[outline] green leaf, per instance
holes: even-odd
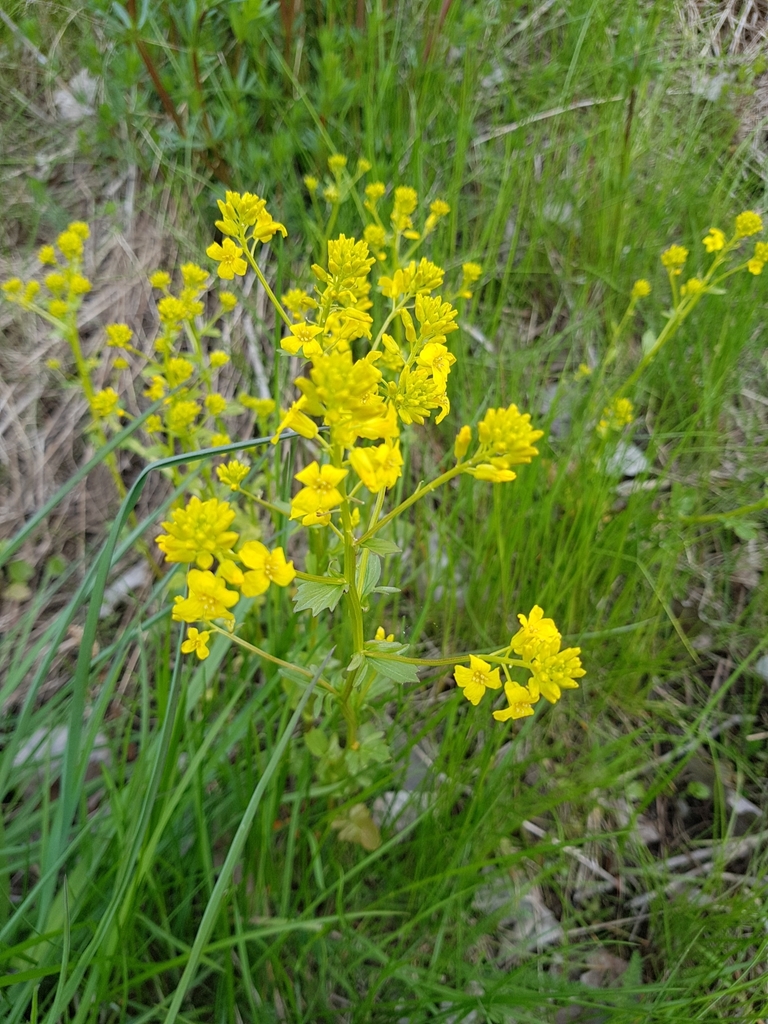
[[[393,594],[401,592],[401,588],[389,586],[378,586],[374,588],[373,592],[383,594]]]
[[[760,531],[759,524],[752,520],[735,517],[731,518],[730,517],[723,520],[724,525],[741,539],[746,541],[756,539],[759,535]]]
[[[294,601],[296,613],[310,608],[313,616],[317,616],[323,609],[334,610],[347,588],[345,581],[322,583],[311,581],[305,581],[299,584]]]
[[[364,658],[364,654],[361,652],[359,652],[354,654],[346,668],[346,671],[349,672],[355,671],[363,662]]]
[[[646,330],[642,336],[641,342],[643,355],[647,355],[652,349],[656,342],[656,338],[655,333],[651,330]]]
[[[358,572],[358,578],[357,583],[361,598],[363,598],[373,591],[377,584],[381,574],[381,560],[379,556],[375,554],[369,554],[367,560],[365,567],[365,575],[361,585]]]
[[[416,666],[410,663],[381,658],[371,657],[369,656],[367,660],[380,674],[393,681],[399,683],[415,683],[419,681]]]
[[[310,752],[317,757],[321,757],[325,755],[329,748],[329,739],[320,729],[314,728],[306,733],[304,737],[305,743]]]
[[[394,542],[375,536],[364,542],[361,546],[378,555],[383,556],[400,553],[401,550]]]

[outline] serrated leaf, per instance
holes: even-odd
[[[371,657],[369,656],[367,660],[371,666],[375,668],[380,674],[393,681],[399,683],[417,683],[419,680],[415,665],[404,662],[381,658]]]
[[[401,553],[401,549],[394,542],[378,537],[374,536],[367,541],[363,542],[361,546],[378,555],[383,556],[394,554]]]
[[[332,611],[336,607],[347,588],[344,581],[324,583],[305,581],[299,584],[294,600],[295,610],[297,612],[309,609],[315,617],[321,611],[327,609]]]
[[[361,585],[358,571],[358,588],[360,593],[360,597],[363,598],[373,591],[377,584],[381,574],[381,560],[379,556],[371,553],[368,556],[365,567],[365,576]]]

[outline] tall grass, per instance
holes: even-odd
[[[407,448],[409,479],[421,479],[451,448],[453,428],[488,406],[515,401],[548,428],[541,456],[507,492],[463,480],[398,528],[405,556],[393,570],[402,592],[380,611],[388,629],[403,620],[426,648],[444,653],[494,644],[536,602],[582,647],[588,674],[578,691],[514,730],[483,726],[440,672],[380,711],[400,753],[362,797],[369,803],[396,790],[415,792],[404,829],[384,821],[384,845],[368,855],[335,839],[333,792],[312,785],[311,757],[297,744],[278,757],[294,723],[276,672],[216,639],[206,663],[181,664],[162,583],[136,608],[126,629],[95,616],[70,683],[45,702],[38,697],[69,623],[83,623],[99,568],[70,579],[45,579],[2,643],[6,715],[0,764],[3,812],[0,852],[0,1003],[7,1024],[22,1022],[442,1020],[659,1022],[756,1020],[765,1014],[765,699],[756,663],[765,646],[765,588],[746,583],[744,561],[765,543],[764,518],[745,531],[721,522],[698,525],[680,517],[728,510],[758,499],[766,471],[762,348],[765,280],[736,278],[728,293],[702,306],[642,379],[643,426],[633,437],[651,467],[634,480],[585,454],[599,385],[574,373],[600,356],[634,278],[648,276],[654,285],[615,372],[632,369],[644,330],[659,331],[666,303],[658,252],[673,240],[695,251],[708,227],[764,202],[764,184],[739,141],[734,106],[690,95],[690,75],[700,68],[676,28],[674,4],[575,0],[567,5],[453,5],[425,60],[424,47],[437,22],[437,5],[370,5],[361,30],[346,7],[307,5],[287,51],[266,17],[239,46],[263,77],[247,88],[234,76],[230,23],[247,5],[213,7],[193,40],[203,7],[148,6],[141,28],[178,110],[198,45],[205,96],[190,96],[184,137],[168,121],[126,36],[108,36],[103,66],[117,92],[133,73],[124,108],[112,95],[102,123],[126,121],[122,144],[139,148],[147,132],[178,201],[215,182],[217,153],[239,184],[273,183],[293,239],[307,236],[300,174],[320,167],[330,147],[370,157],[379,176],[445,197],[453,209],[434,256],[451,267],[472,256],[485,265],[484,285],[462,312],[450,420]],[[284,656],[297,641],[295,619],[271,599],[250,626],[273,653]],[[628,966],[613,984],[592,990],[578,980],[597,954],[612,953]],[[291,238],[271,272],[288,284],[304,250]],[[47,606],[62,589],[73,597],[41,632]],[[46,744],[61,726],[68,730],[64,760]],[[193,249],[211,228],[190,224],[185,242]],[[749,796],[759,814],[736,813],[733,795]],[[709,859],[673,862],[669,856],[709,849]],[[251,89],[259,91],[257,132],[250,118]],[[543,925],[555,919],[560,929],[549,946]],[[133,543],[123,532],[115,560]],[[40,751],[18,758],[35,736]]]

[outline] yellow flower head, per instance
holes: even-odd
[[[90,401],[90,405],[93,416],[100,419],[106,418],[114,414],[121,416],[124,415],[124,411],[119,408],[119,396],[113,388],[109,387],[99,391],[93,395]]]
[[[680,292],[681,296],[695,295],[704,290],[705,286],[703,281],[696,277],[691,278],[682,285]]]
[[[188,380],[192,375],[194,371],[194,366],[190,361],[183,357],[175,357],[168,360],[165,375],[170,387],[174,388]]]
[[[149,277],[149,282],[152,287],[161,290],[168,288],[171,282],[171,275],[165,271],[158,270],[152,273]]]
[[[725,235],[723,231],[715,227],[711,227],[708,234],[702,240],[706,250],[709,253],[720,251],[724,248],[726,241]]]
[[[216,557],[218,561],[233,557],[231,548],[238,538],[238,533],[228,530],[235,517],[235,512],[228,503],[212,499],[202,502],[194,495],[184,508],[174,510],[170,520],[162,523],[167,533],[154,538],[168,562],[185,563],[196,563],[201,569],[208,570]]]
[[[371,170],[372,164],[367,159],[360,157],[357,162],[357,173],[361,175],[366,173]]]
[[[544,644],[549,645],[553,640],[559,643],[560,635],[553,620],[545,617],[542,608],[536,604],[527,617],[521,613],[517,615],[521,628],[510,641],[510,648],[525,659],[530,660],[537,654]]]
[[[226,464],[219,466],[216,471],[219,481],[230,488],[234,492],[239,491],[241,484],[250,471],[249,466],[237,460],[232,460]]]
[[[238,397],[238,401],[246,408],[254,412],[259,420],[265,420],[274,412],[276,405],[275,401],[270,398],[257,398],[242,392]]]
[[[90,291],[92,286],[90,281],[82,275],[77,273],[73,273],[70,278],[69,285],[70,291],[72,295],[81,295],[86,294]]]
[[[244,596],[253,597],[265,593],[271,582],[282,587],[288,587],[295,577],[295,570],[292,562],[286,562],[282,547],[276,548],[271,552],[259,541],[250,541],[243,545],[238,554],[241,561],[250,571],[245,573],[241,590]]]
[[[80,221],[73,221],[68,224],[67,230],[73,233],[83,241],[86,241],[90,236],[90,230],[87,223]]]
[[[123,349],[128,347],[133,337],[133,332],[128,325],[120,323],[108,324],[105,329],[107,337],[107,346],[111,347]]]
[[[207,645],[210,639],[210,631],[199,631],[194,627],[189,627],[187,633],[187,639],[181,644],[181,649],[183,653],[195,653],[200,660],[203,660],[209,656],[210,652]]]
[[[347,475],[348,471],[329,465],[320,466],[315,460],[294,477],[305,485],[292,500],[290,518],[302,520],[304,526],[325,525],[330,521],[330,510],[341,503],[342,495],[337,486]]]
[[[338,187],[334,184],[331,183],[326,186],[323,191],[323,196],[328,203],[334,204],[339,202],[340,198],[340,193]]]
[[[212,243],[206,250],[206,254],[212,259],[218,262],[217,273],[219,278],[226,280],[232,280],[235,275],[244,276],[248,266],[246,261],[242,259],[243,249],[237,246],[229,237],[223,239],[223,245]]]
[[[19,302],[24,289],[24,283],[19,277],[14,277],[3,283],[1,289],[6,300],[12,302]]]
[[[222,308],[225,312],[230,312],[237,306],[237,296],[231,292],[225,291],[219,291],[219,301]]]
[[[377,641],[385,641],[390,643],[394,641],[394,634],[386,634],[384,628],[381,626],[379,626],[376,631],[374,639]]]
[[[208,272],[195,263],[190,262],[181,265],[180,269],[184,285],[196,293],[200,293],[208,280],[209,276]]]
[[[150,434],[158,434],[162,432],[163,426],[160,416],[153,414],[146,418],[148,419],[145,422],[145,429]]]
[[[185,303],[178,298],[169,295],[162,298],[157,304],[158,314],[160,319],[164,326],[172,328],[178,327],[182,323],[186,317],[187,311]]]
[[[69,261],[78,261],[82,258],[83,252],[83,239],[80,233],[74,231],[69,228],[60,234],[57,239],[57,244],[64,257]]]
[[[443,341],[446,334],[458,330],[458,326],[455,322],[458,312],[449,302],[443,302],[441,296],[432,296],[422,293],[417,293],[414,306],[416,317],[420,325],[420,339],[424,342],[430,340]]]
[[[206,409],[211,416],[220,416],[227,409],[227,399],[219,393],[213,392],[204,398],[204,404]]]
[[[500,669],[496,668],[492,670],[490,664],[475,656],[470,655],[470,667],[455,665],[454,675],[457,685],[463,690],[464,696],[474,705],[478,705],[485,693],[486,689],[501,689]]]
[[[165,380],[162,376],[157,375],[152,377],[150,386],[144,391],[144,395],[152,401],[156,401],[164,396],[166,392],[167,384]]]
[[[377,253],[385,248],[387,238],[386,233],[383,227],[375,224],[368,224],[364,230],[364,239],[372,251]]]
[[[373,206],[386,194],[386,187],[384,183],[377,181],[368,184],[365,189],[365,196],[368,203]]]
[[[294,355],[302,351],[305,358],[310,359],[322,353],[322,348],[316,338],[323,333],[323,328],[301,321],[290,327],[291,334],[282,337],[280,344],[282,349]]]
[[[351,466],[371,493],[377,493],[384,489],[388,489],[393,486],[402,474],[403,461],[398,440],[393,444],[386,442],[376,447],[354,448],[349,452],[349,459]]]
[[[229,363],[230,359],[229,355],[222,350],[213,350],[209,356],[209,363],[212,369],[219,368]]]
[[[316,193],[319,186],[319,181],[314,175],[306,175],[303,179],[305,186],[312,196]]]
[[[473,293],[471,289],[475,283],[479,280],[482,275],[482,266],[475,262],[470,261],[462,264],[462,282],[459,291],[460,296],[467,299],[472,298]]]
[[[231,438],[229,434],[224,432],[212,434],[210,441],[211,447],[220,447],[228,445],[231,443]]]
[[[296,321],[304,319],[305,313],[309,310],[317,307],[317,302],[303,289],[296,288],[288,291],[282,296],[281,301],[285,309],[289,311]]]
[[[482,481],[495,483],[510,482],[515,480],[517,475],[514,471],[494,465],[490,463],[482,463],[465,470],[476,479]]]
[[[605,438],[612,432],[620,432],[633,421],[635,413],[633,404],[628,398],[616,398],[603,411],[603,415],[596,428],[600,437]]]
[[[61,369],[61,363],[59,359],[54,358],[50,358],[46,360],[45,365],[49,370],[56,371]]]
[[[530,414],[521,414],[515,404],[511,404],[507,409],[489,409],[478,425],[478,431],[481,450],[485,450],[490,457],[489,462],[497,468],[507,470],[512,466],[531,462],[533,456],[540,454],[533,443],[543,436],[543,431],[532,428],[530,421]]]
[[[560,698],[562,689],[578,688],[577,679],[583,677],[586,673],[581,664],[579,648],[570,648],[559,651],[560,639],[542,645],[533,660],[531,669],[532,675],[528,685],[531,692],[537,701],[540,693],[548,701],[554,704]]]
[[[631,298],[636,300],[648,296],[651,292],[651,284],[645,279],[638,279],[633,285],[631,293]]]
[[[741,213],[736,217],[735,226],[736,237],[741,238],[753,235],[763,230],[763,223],[761,217],[756,213],[752,211],[746,211]]]
[[[411,215],[417,207],[418,195],[414,188],[407,186],[399,186],[394,193],[394,201],[391,219],[396,231],[402,232],[412,228]]]
[[[200,411],[200,407],[198,403],[190,399],[181,399],[173,402],[168,411],[166,418],[166,424],[169,431],[178,435],[185,435],[189,433],[192,426]]]
[[[232,622],[234,616],[230,610],[238,601],[239,595],[235,592],[227,590],[224,580],[215,576],[212,572],[193,569],[187,574],[188,598],[177,597],[172,612],[173,621],[183,621],[187,623],[223,618]]]
[[[755,249],[753,257],[748,261],[747,266],[749,272],[755,275],[759,275],[762,271],[763,267],[768,260],[768,243],[760,242],[756,242]]]
[[[417,357],[416,364],[430,371],[435,382],[440,385],[442,390],[445,390],[451,367],[456,361],[456,357],[448,351],[445,345],[435,342],[431,342],[426,344]]]
[[[128,360],[121,356],[115,358],[113,364],[114,368],[118,370],[124,370],[129,368],[130,364]]]
[[[457,461],[461,461],[467,453],[472,440],[472,431],[470,426],[464,425],[457,434],[454,445],[454,454]]]
[[[450,212],[450,207],[448,203],[440,199],[435,199],[430,205],[430,212],[436,217],[441,218],[447,216]]]
[[[536,701],[529,689],[514,682],[507,681],[504,685],[505,696],[507,697],[508,707],[493,712],[493,717],[498,721],[505,721],[510,719],[518,719],[535,714],[532,705]]]
[[[44,265],[56,265],[56,259],[54,247],[50,245],[46,245],[39,250],[38,257],[39,262]]]
[[[299,435],[311,440],[317,436],[318,428],[314,421],[308,417],[304,411],[305,404],[302,398],[292,404],[280,422],[271,443],[277,444],[281,433],[287,429],[293,430]]]
[[[347,157],[341,154],[332,154],[328,159],[328,165],[330,172],[337,176],[341,173],[347,165]]]
[[[672,245],[661,254],[661,259],[662,265],[672,273],[676,274],[680,273],[679,268],[683,266],[689,254],[688,250],[682,246],[678,245]]]

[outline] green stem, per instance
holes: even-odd
[[[293,326],[292,322],[286,313],[281,304],[272,290],[252,253],[242,231],[239,240],[243,248],[248,261],[256,274],[274,307],[277,312],[289,329]]]
[[[704,515],[688,516],[681,515],[679,518],[682,522],[690,524],[698,524],[718,522],[764,510],[768,507],[768,496],[756,502],[742,506],[729,512],[705,514]]]
[[[211,622],[207,622],[205,627],[226,637],[231,641],[262,658],[281,667],[286,668],[310,679],[315,675],[311,672],[301,667],[283,660],[244,640],[235,634],[228,631]],[[338,696],[337,690],[322,678],[320,678],[317,685],[326,690]]]
[[[466,467],[467,463],[460,463],[455,466],[428,484],[420,486],[416,491],[392,510],[385,516],[368,529],[356,543],[361,546],[375,534],[418,500],[462,473]]]

